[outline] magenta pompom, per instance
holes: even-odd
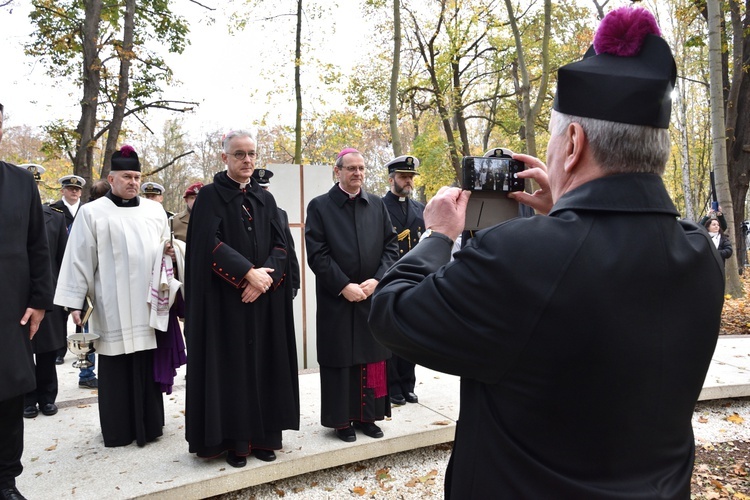
[[[121,156],[126,158],[131,156],[131,154],[135,152],[134,148],[132,146],[128,145],[123,145],[120,150]]]
[[[661,36],[661,32],[655,19],[649,11],[643,8],[622,7],[614,10],[607,14],[601,22],[594,39],[594,49],[597,54],[604,53],[624,57],[631,57],[637,55],[640,51],[646,36],[650,34]]]

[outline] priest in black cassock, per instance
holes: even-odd
[[[24,498],[15,487],[15,479],[23,470],[22,461],[24,432],[23,413],[24,394],[35,387],[34,364],[30,339],[35,335],[45,315],[45,311],[52,308],[52,296],[53,292],[47,238],[45,233],[44,218],[40,196],[32,175],[8,163],[0,162],[0,248],[3,257],[0,261],[0,292],[3,296],[0,306],[0,337],[2,344],[0,351],[0,499],[14,500]],[[0,103],[0,141],[2,138],[3,107]]]
[[[418,173],[419,161],[416,157],[408,155],[402,155],[390,161],[385,165],[388,170],[390,190],[383,198],[383,202],[388,210],[392,224],[397,235],[399,248],[399,258],[407,254],[419,241],[420,236],[425,230],[423,215],[424,204],[411,198],[414,188],[414,178]],[[390,400],[393,405],[403,405],[407,402],[412,403],[418,403],[418,398],[415,392],[415,363],[394,354],[387,362],[387,370]]]
[[[282,430],[299,428],[299,392],[295,338],[292,311],[287,308],[291,301],[292,288],[289,282],[288,247],[274,197],[251,178],[257,153],[255,141],[247,131],[231,131],[224,137],[222,158],[228,169],[214,176],[214,182],[200,189],[192,210],[187,236],[186,275],[186,337],[188,354],[186,416],[186,436],[190,452],[207,459],[227,452],[226,460],[232,467],[244,467],[249,453],[264,461],[276,460],[274,450],[282,449]]]
[[[348,148],[339,152],[334,169],[338,181],[328,192],[313,199],[308,206],[305,234],[308,262],[316,277],[317,319],[317,350],[321,381],[321,422],[323,426],[335,429],[337,437],[346,442],[356,441],[355,427],[371,438],[383,437],[382,429],[374,423],[390,415],[385,361],[390,357],[390,352],[373,338],[367,320],[370,309],[370,298],[378,282],[398,257],[397,237],[382,199],[364,191],[365,166],[363,156],[356,149]]]

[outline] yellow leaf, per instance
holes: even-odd
[[[739,425],[743,423],[744,419],[736,413],[733,413],[733,414],[727,417],[726,416],[726,420]]]
[[[359,496],[361,496],[365,495],[366,492],[364,488],[359,486],[352,488],[351,492]]]
[[[55,444],[47,448],[45,448],[45,451],[52,451],[56,450],[57,445]]]

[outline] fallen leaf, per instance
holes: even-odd
[[[57,444],[54,444],[47,448],[45,448],[45,451],[52,451],[56,450]]]
[[[436,421],[431,424],[431,425],[446,426],[451,424],[451,422],[449,421],[443,420],[445,421]]]
[[[706,418],[702,416],[698,418],[698,422],[701,423],[708,423],[709,420]]]
[[[743,423],[744,419],[736,413],[733,413],[733,414],[727,417],[726,416],[726,420],[739,425]]]
[[[404,485],[411,488],[416,486],[417,485],[419,481],[416,479],[414,478],[410,480]]]
[[[362,496],[366,494],[366,490],[362,487],[358,486],[356,487],[355,487],[351,490],[350,491],[354,494],[359,495],[357,496]]]

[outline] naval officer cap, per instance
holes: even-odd
[[[120,150],[114,152],[111,161],[111,171],[141,171],[141,165],[137,154],[132,146],[128,145],[123,145]]]
[[[561,67],[558,71],[558,83],[553,107],[557,111],[565,114],[614,122],[662,128],[669,128],[671,109],[671,95],[676,79],[676,65],[671,51],[651,13],[643,8],[623,7],[612,11],[604,17],[596,33],[594,41],[582,60]]]
[[[26,170],[30,172],[34,177],[37,182],[41,181],[41,175],[47,170],[39,164],[27,163],[25,164],[17,165],[17,166]]]
[[[161,185],[157,183],[149,181],[141,185],[141,190],[144,194],[148,194],[161,195],[165,192],[165,188]]]
[[[499,148],[492,148],[485,152],[483,156],[486,157],[511,158],[514,153],[511,149],[505,148],[497,147]]]
[[[397,173],[411,173],[415,175],[419,175],[416,169],[419,165],[419,161],[416,157],[409,155],[402,155],[390,161],[385,165],[388,169],[388,174]]]
[[[272,171],[265,169],[255,169],[252,174],[252,178],[256,180],[261,187],[265,187],[270,186],[270,178],[274,175]]]
[[[67,175],[62,177],[58,180],[60,183],[62,188],[66,188],[66,187],[82,189],[82,188],[86,183],[85,179],[79,176],[71,174],[72,175]]]

